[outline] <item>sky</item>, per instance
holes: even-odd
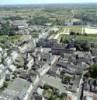
[[[5,5],[8,4],[6,5],[11,4],[13,5],[14,4],[43,4],[48,3],[46,4],[51,3],[97,3],[97,0],[0,0],[0,5]]]

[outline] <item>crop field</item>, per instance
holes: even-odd
[[[80,26],[67,26],[63,27],[67,30],[70,29],[70,31],[77,33],[81,33],[82,31],[82,26],[78,25]]]
[[[30,35],[16,35],[10,36],[4,35],[0,35],[0,41],[8,41],[15,42],[25,40],[28,38],[29,38]]]
[[[77,40],[84,41],[82,40],[86,40],[90,42],[97,42],[97,35],[78,35],[74,36],[68,35],[63,35],[61,36],[63,41],[68,40],[73,37],[74,38]]]

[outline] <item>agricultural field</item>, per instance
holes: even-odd
[[[0,17],[4,17],[4,18],[6,17],[7,18],[15,16],[13,17],[19,17],[25,19],[30,20],[34,18],[38,18],[36,17],[41,18],[41,16],[44,20],[44,17],[47,21],[48,22],[53,23],[53,25],[55,24],[56,26],[56,24],[60,25],[64,25],[65,22],[71,22],[75,20],[80,20],[85,22],[85,23],[89,21],[90,22],[96,22],[96,9],[94,8],[88,8],[90,9],[84,8],[78,8],[80,9],[76,8],[78,9],[74,8],[75,9],[69,8],[42,8],[44,7],[38,8],[28,7],[26,8],[19,7],[15,8],[4,8],[0,9]]]
[[[70,31],[77,33],[81,33],[82,31],[82,26],[80,25],[76,26],[65,26],[64,29],[68,30],[69,28],[70,32],[72,32]]]
[[[34,9],[36,8],[18,8],[10,9],[12,8],[8,9],[1,9],[0,12],[0,16],[2,17],[7,16],[5,17],[14,16],[20,16],[26,18],[33,18],[35,16],[44,16],[52,19],[55,18],[55,17],[61,19],[59,18],[65,19],[65,17],[66,15],[68,19],[68,15],[69,17],[72,13],[71,14],[71,10],[65,9],[66,10],[62,9],[50,9],[38,8]]]
[[[9,42],[13,43],[17,43],[23,41],[24,41],[30,38],[30,35],[16,35],[10,36],[4,35],[0,35],[0,43],[9,41]]]
[[[97,42],[97,35],[73,35],[75,36],[69,35],[61,35],[62,39],[62,41],[66,41],[73,37],[76,39],[74,40],[80,40],[81,41],[85,40],[91,42]]]

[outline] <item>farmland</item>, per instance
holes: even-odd
[[[76,41],[77,40],[84,41],[82,40],[92,42],[97,42],[97,35],[73,35],[75,36],[69,35],[61,35],[63,41],[69,40],[70,38],[74,37]]]

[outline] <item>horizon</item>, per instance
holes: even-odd
[[[66,1],[62,0],[58,1],[54,0],[45,0],[44,2],[40,0],[15,0],[17,1],[11,0],[2,0],[4,1],[0,1],[0,5],[36,5],[40,4],[38,5],[45,4],[88,4],[92,3],[93,4],[97,4],[97,0],[91,0],[93,1],[89,0],[85,1],[86,0],[80,0],[74,1],[76,0],[70,0]]]
[[[38,3],[26,4],[0,4],[0,6],[9,6],[22,5],[20,6],[24,5],[26,6],[27,5],[85,5],[92,4],[97,5],[97,3],[93,3],[90,2],[86,3]]]

